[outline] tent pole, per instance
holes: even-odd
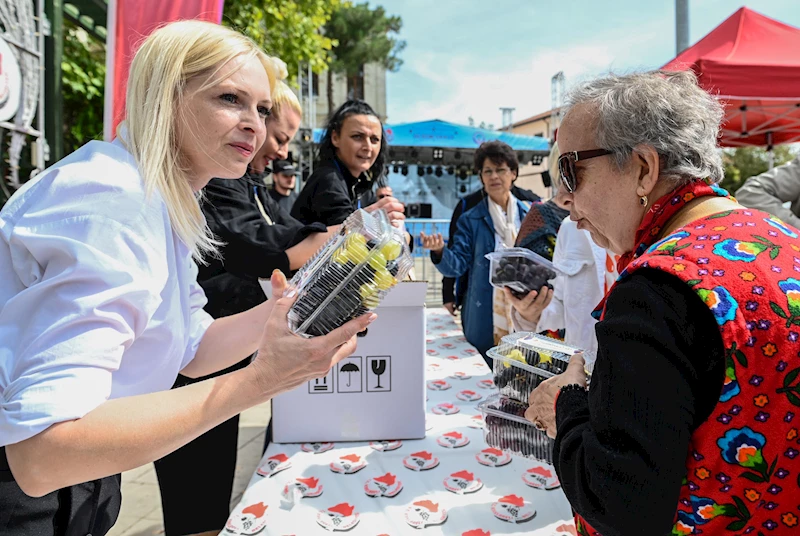
[[[771,131],[766,133],[767,146],[768,160],[768,165],[770,170],[774,168],[774,149],[772,141],[773,140],[773,136]]]

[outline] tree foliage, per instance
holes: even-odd
[[[357,5],[345,4],[334,12],[325,28],[325,34],[336,42],[331,51],[331,55],[328,82],[329,98],[332,94],[330,73],[344,73],[351,87],[357,88],[356,78],[361,75],[363,66],[368,63],[378,63],[390,71],[397,71],[403,63],[398,54],[405,48],[406,43],[397,37],[402,27],[402,17],[387,15],[383,7],[370,8],[367,3]],[[363,98],[363,95],[354,94],[353,98]],[[332,105],[330,97],[328,105]]]
[[[758,147],[743,147],[734,149],[723,149],[723,160],[725,175],[720,185],[734,195],[749,177],[761,174],[769,169],[769,154],[765,149]],[[774,147],[773,152],[775,166],[788,162],[796,156],[797,150],[790,146],[782,145]]]
[[[330,58],[329,54],[336,41],[322,31],[334,12],[343,5],[343,0],[225,0],[223,15],[223,24],[233,28],[252,38],[269,54],[280,58],[287,64],[290,80],[296,80],[299,62],[310,63],[313,71],[319,73],[327,68]]]
[[[64,34],[64,46],[61,67],[62,71],[63,121],[64,150],[67,155],[89,141],[102,138],[103,134],[105,67],[105,45],[91,38],[86,31],[65,21]]]

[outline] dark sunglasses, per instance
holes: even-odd
[[[586,160],[606,155],[613,154],[613,150],[601,149],[593,149],[595,150],[578,151],[574,151],[562,154],[558,159],[558,168],[562,183],[569,193],[574,193],[577,187],[577,183],[575,163],[579,161]]]

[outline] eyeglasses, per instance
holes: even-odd
[[[569,193],[574,193],[577,187],[577,183],[575,163],[579,161],[590,159],[611,154],[613,154],[613,150],[601,149],[593,149],[595,150],[577,151],[568,152],[561,155],[558,159],[558,167],[562,183]]]
[[[498,177],[504,177],[512,171],[508,168],[501,168],[499,169],[485,169],[481,171],[481,176],[490,176],[495,173]]]

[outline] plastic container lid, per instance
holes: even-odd
[[[526,248],[515,247],[489,253],[484,256],[490,260],[490,283],[497,288],[509,287],[519,298],[532,290],[538,291],[544,286],[552,287],[551,282],[560,272],[550,261]]]
[[[527,332],[519,332],[502,337],[500,345],[488,350],[487,354],[493,361],[494,381],[501,394],[527,404],[531,392],[543,381],[566,370],[570,357],[577,350],[550,338]]]
[[[347,218],[338,234],[330,239],[297,273],[292,279],[285,295],[296,290],[298,297],[289,312],[289,325],[293,332],[307,337],[324,335],[354,318],[374,309],[397,282],[405,278],[413,265],[413,260],[403,235],[395,230],[382,210],[372,214],[360,209]]]
[[[515,400],[505,397],[501,394],[494,394],[478,405],[484,420],[484,440],[488,445],[526,458],[533,459],[552,464],[554,441],[524,418],[524,413],[528,406]]]

